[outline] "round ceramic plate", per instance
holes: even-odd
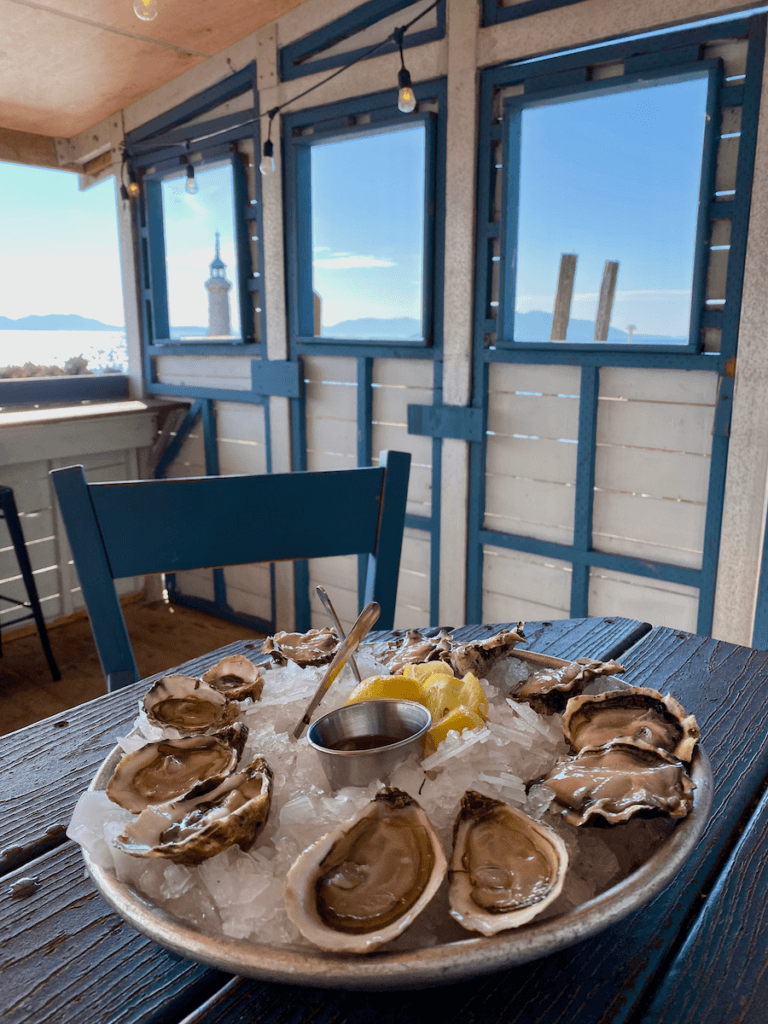
[[[474,937],[404,952],[378,952],[362,956],[331,954],[305,947],[282,947],[207,935],[194,927],[176,919],[116,879],[112,872],[94,865],[84,851],[85,862],[98,889],[115,911],[140,932],[181,956],[230,973],[268,981],[331,988],[382,990],[414,989],[462,981],[518,965],[553,953],[595,935],[634,911],[662,890],[682,867],[700,839],[710,811],[713,788],[711,768],[706,754],[698,747],[690,771],[695,785],[692,813],[680,821],[650,858],[637,870],[615,886],[565,914],[490,937]],[[91,790],[103,790],[123,752],[116,747],[101,767],[91,785]]]

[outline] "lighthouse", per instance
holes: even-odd
[[[209,336],[227,337],[231,336],[229,299],[229,292],[232,286],[225,276],[226,264],[220,259],[220,234],[216,231],[215,238],[215,255],[213,260],[210,264],[210,276],[205,285],[208,292],[209,314]]]

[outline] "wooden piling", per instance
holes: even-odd
[[[616,285],[619,263],[615,261],[606,261],[601,285],[595,326],[594,341],[607,341]]]
[[[567,328],[569,323],[577,259],[577,254],[562,254],[561,258],[557,290],[555,300],[550,341],[566,341]]]

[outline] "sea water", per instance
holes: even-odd
[[[78,331],[22,330],[0,330],[0,368],[8,366],[22,366],[28,362],[45,366],[58,366],[63,369],[67,359],[80,356],[88,360],[87,369],[95,373],[103,372],[108,368],[126,372],[128,368],[127,346],[124,332],[82,330]]]

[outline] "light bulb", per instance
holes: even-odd
[[[129,182],[127,188],[128,195],[132,198],[138,197],[140,193],[140,186],[135,176],[132,172],[129,177]]]
[[[185,189],[188,194],[193,195],[197,194],[199,190],[195,177],[194,167],[189,163],[186,170],[187,180],[185,185]]]
[[[412,113],[418,104],[411,83],[411,78],[407,69],[403,68],[398,73],[399,92],[398,93],[398,109],[403,113]]]
[[[259,166],[259,169],[262,175],[272,174],[275,170],[274,149],[272,141],[268,139],[264,143],[262,159]]]
[[[133,6],[134,12],[139,19],[146,21],[151,21],[155,19],[158,13],[157,0],[133,0]]]

